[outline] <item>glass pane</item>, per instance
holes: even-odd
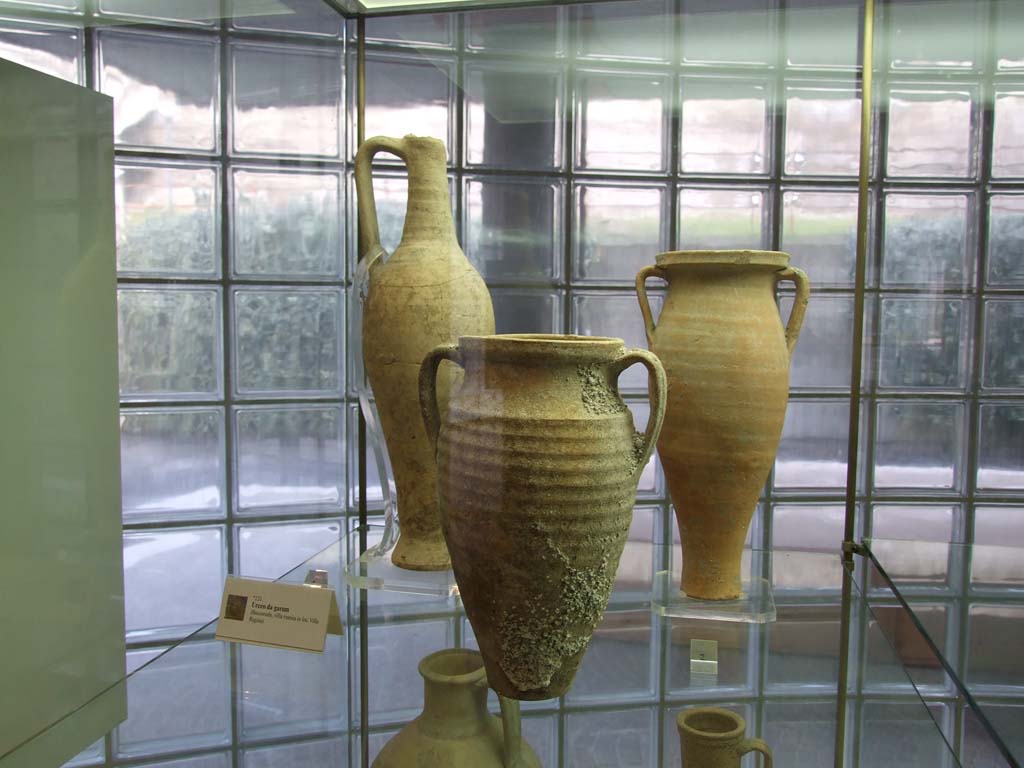
[[[985,302],[985,337],[983,385],[988,388],[1011,389],[1024,389],[1024,301],[991,299]]]
[[[1024,285],[1024,204],[1024,195],[992,195],[989,204],[988,280],[992,285],[1019,286]]]
[[[962,299],[882,298],[880,342],[881,349],[879,383],[881,387],[964,388],[967,382],[968,311]]]
[[[672,14],[675,6],[666,0],[631,0],[627,2],[613,2],[582,4],[578,11],[579,46],[578,51],[581,56],[606,59],[632,59],[666,61],[672,58]]]
[[[221,204],[218,169],[210,166],[138,164],[119,162],[115,171],[115,187],[118,271],[124,275],[189,276],[218,276],[220,271]]]
[[[967,678],[965,682],[971,686],[1008,689],[1019,695],[1021,684],[1024,680],[1024,662],[1018,650],[1024,645],[1024,605],[994,605],[976,604],[969,607]]]
[[[291,393],[338,393],[343,379],[341,348],[341,335],[343,331],[343,296],[340,290],[316,289],[234,289],[233,294],[235,342],[236,389],[240,394],[281,396]]]
[[[265,514],[269,508],[279,512],[304,513],[340,510],[344,502],[345,473],[342,411],[332,406],[281,408],[244,408],[236,410],[237,494],[238,509],[244,514]]]
[[[850,286],[854,283],[856,259],[857,196],[855,192],[832,192],[809,190],[791,190],[783,193],[782,250],[791,255],[793,264],[807,271],[814,287],[839,286]]]
[[[221,6],[219,0],[177,0],[172,4],[153,3],[152,0],[97,0],[99,13],[139,18],[147,21],[198,22],[209,24],[220,16]]]
[[[241,768],[306,768],[310,766],[349,766],[347,755],[348,746],[342,737],[322,740],[309,741],[265,747],[244,749],[242,757]]]
[[[646,348],[646,337],[642,318],[639,312],[635,293],[590,292],[575,292],[572,297],[573,330],[576,334],[622,338],[627,347]],[[648,390],[647,371],[642,366],[634,365],[624,371],[619,378],[619,388],[623,393],[646,394]],[[653,293],[649,295],[652,311],[656,317],[661,310],[662,296]]]
[[[121,475],[123,515],[128,522],[153,519],[220,516],[224,514],[225,483],[223,415],[221,409],[121,410]]]
[[[44,8],[80,12],[84,7],[85,0],[0,0],[0,5],[14,6],[16,10],[18,6],[27,7]]]
[[[657,698],[657,669],[654,639],[658,636],[652,629],[652,612],[648,609],[636,611],[608,611],[602,617],[592,637],[572,686],[566,696],[567,701],[605,703],[624,701],[650,701]]]
[[[231,49],[233,82],[232,119],[232,140],[234,149],[239,152],[337,157],[340,153],[341,137],[342,67],[340,55],[327,49],[292,46],[260,46],[233,44]]]
[[[632,284],[638,269],[653,262],[655,254],[668,249],[667,188],[659,186],[580,184],[576,190],[577,229],[573,271],[578,280]]]
[[[117,32],[102,29],[99,33],[99,89],[114,99],[115,142],[121,147],[188,150],[211,152],[217,150],[219,142],[217,110],[219,70],[219,48],[216,42],[204,38]]]
[[[960,485],[961,464],[963,452],[963,428],[964,404],[941,402],[882,402],[877,404],[877,418],[874,469],[874,484],[876,488],[908,488],[957,490]]]
[[[689,619],[672,618],[664,620],[669,623],[672,641],[667,650],[667,662],[665,672],[670,693],[674,696],[688,696],[719,697],[752,691],[750,655],[756,642],[751,636],[750,627],[739,623],[706,621]],[[690,664],[693,640],[714,640],[718,642],[718,669],[717,676],[694,673]],[[673,722],[673,737],[678,749],[679,736]]]
[[[222,375],[220,290],[216,288],[190,289],[164,287],[145,288],[123,287],[118,290],[120,390],[123,400],[216,398],[220,396]]]
[[[551,291],[491,288],[497,333],[564,333],[563,295]]]
[[[242,576],[275,579],[279,578],[335,542],[342,536],[343,529],[340,521],[327,519],[307,522],[239,525],[236,529],[237,539],[237,573]],[[331,584],[337,590],[341,589],[339,584]]]
[[[374,17],[366,18],[366,40],[421,47],[452,48],[454,38],[453,23],[456,16],[447,12],[434,14],[419,13],[410,15]],[[356,31],[356,24],[350,24],[350,41]]]
[[[722,78],[682,77],[680,170],[685,173],[710,174],[729,173],[760,174],[768,171],[767,132],[768,89],[766,83]]]
[[[890,43],[893,68],[936,68],[944,70],[971,68],[978,60],[980,25],[987,11],[987,3],[956,0],[925,0],[924,2],[894,3],[889,10]]]
[[[786,87],[786,126],[784,172],[793,175],[856,175],[859,168],[860,118],[860,98],[850,85],[839,85],[832,87]]]
[[[308,35],[337,37],[342,33],[343,21],[339,13],[322,0],[289,0],[285,12],[270,13],[248,16],[235,15],[232,21],[232,26],[242,29],[280,31]],[[232,14],[239,14],[244,12],[235,7]]]
[[[20,24],[3,20],[0,24],[0,57],[7,60],[73,83],[83,84],[83,35],[81,30],[69,27]]]
[[[1024,91],[997,91],[995,97],[995,117],[993,143],[992,175],[995,177],[1024,176]]]
[[[342,237],[342,198],[340,173],[291,173],[235,168],[232,175],[234,212],[234,270],[238,275],[335,278],[341,275]]]
[[[852,68],[859,62],[858,33],[861,14],[857,6],[845,2],[823,3],[819,0],[786,0],[786,61],[791,66],[805,66],[819,68],[833,67]]]
[[[776,14],[771,9],[774,4],[771,0],[747,0],[740,6],[727,7],[717,0],[683,0],[682,35],[682,54],[684,62],[767,64],[772,63]]]
[[[790,364],[790,384],[793,389],[848,389],[850,385],[854,304],[852,296],[829,294],[820,294],[808,305],[806,317]],[[786,294],[780,298],[780,306],[783,317],[788,317],[793,305],[792,295]]]
[[[472,12],[464,15],[467,47],[471,49],[505,52],[520,55],[534,54],[544,56],[561,55],[565,54],[563,10],[552,7],[537,8],[519,8]]]
[[[890,285],[921,285],[937,291],[945,287],[964,287],[971,279],[972,270],[968,263],[968,224],[969,198],[965,195],[888,194],[885,200],[885,230],[882,278],[884,283]]]
[[[517,66],[474,63],[467,65],[465,78],[466,142],[466,160],[467,164],[510,169],[556,169],[562,166],[562,119],[564,76],[562,71],[528,65]]]
[[[994,38],[995,56],[998,69],[1002,71],[1018,71],[1024,68],[1024,52],[1020,45],[1021,36],[1024,31],[1024,7],[1016,0],[992,0],[994,11],[992,34]]]
[[[682,188],[679,194],[679,248],[688,250],[699,249],[724,249],[763,248],[765,241],[764,223],[765,207],[765,193],[759,189],[695,188]]]
[[[981,490],[1024,490],[1024,442],[1021,438],[1024,433],[1024,404],[999,404],[987,403],[980,406],[979,449],[977,487]]]
[[[834,728],[835,713],[832,706],[838,671],[838,659],[840,644],[840,605],[795,605],[777,604],[777,621],[767,625],[768,645],[765,674],[766,682],[771,689],[808,693],[815,689],[821,694],[831,687],[832,695],[828,704],[768,704],[766,710],[765,736],[776,755],[790,753],[796,765],[829,765],[832,761],[832,741],[822,734],[811,740],[811,733]],[[811,723],[805,720],[811,715],[817,722],[818,729],[810,728]],[[773,713],[784,721],[773,726]],[[786,715],[777,712],[780,707],[787,707]],[[797,733],[804,736],[797,742]]]
[[[972,117],[972,94],[969,90],[954,91],[898,89],[890,92],[888,133],[887,172],[894,176],[918,176],[967,177],[973,172],[971,145]]]
[[[668,165],[667,122],[671,101],[670,79],[660,75],[587,71],[578,71],[577,76],[577,167],[583,169],[630,170],[664,172]]]
[[[845,488],[846,483],[849,416],[849,403],[802,400],[792,400],[789,404],[775,464],[775,488]]]
[[[609,756],[613,756],[614,765],[632,768],[656,768],[657,723],[653,707],[618,711],[583,712],[568,714],[565,718],[565,752],[566,764],[575,768],[588,768],[607,765]]]

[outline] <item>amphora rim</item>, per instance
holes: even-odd
[[[572,364],[602,362],[611,362],[620,357],[625,349],[625,342],[622,338],[565,334],[524,333],[520,334],[499,334],[480,336],[463,336],[459,338],[459,350],[465,361],[480,359],[492,362],[505,361],[519,362],[568,363]]]
[[[704,740],[719,741],[723,742],[737,739],[743,735],[746,729],[746,724],[743,717],[731,711],[719,708],[709,707],[685,709],[677,717],[677,725],[680,730],[688,734]],[[712,718],[722,725],[722,729],[708,730],[695,727],[692,722],[698,718]]]
[[[694,266],[717,265],[740,266],[763,266],[781,269],[788,267],[790,262],[790,256],[787,252],[749,249],[736,249],[732,250],[682,250],[659,253],[656,257],[656,265],[664,269],[676,266]]]
[[[428,682],[452,685],[473,685],[485,680],[486,672],[482,656],[479,652],[469,649],[457,648],[437,651],[421,659],[418,666],[419,674]]]

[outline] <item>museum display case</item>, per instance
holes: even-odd
[[[369,237],[365,191],[357,191],[357,152],[368,138],[412,135],[440,140],[430,177],[434,218],[449,210],[457,244],[488,290],[496,333],[607,337],[644,351],[674,287],[653,277],[646,283],[647,322],[637,297],[636,274],[687,251],[785,253],[810,282],[810,299],[791,353],[785,420],[743,542],[738,600],[698,600],[680,592],[683,546],[665,467],[656,454],[637,468],[621,559],[608,559],[609,596],[564,693],[519,704],[523,736],[542,766],[679,766],[678,714],[691,707],[719,707],[743,718],[746,737],[764,739],[779,766],[1019,765],[1024,690],[1016,659],[1023,601],[1016,557],[1024,525],[1024,345],[1024,6],[1012,0],[624,0],[584,3],[513,2],[361,3],[350,0],[0,0],[0,57],[113,98],[127,719],[67,765],[171,768],[371,765],[386,743],[425,708],[420,662],[440,650],[477,647],[453,570],[411,570],[392,558],[402,520],[401,491],[364,359],[391,351],[456,304],[447,301],[393,329],[383,313],[361,327],[372,287],[368,255],[386,262],[400,245],[417,164],[383,150],[366,156],[377,234]],[[227,574],[302,583],[309,569],[324,569],[340,600],[345,635],[330,635],[322,655],[214,640],[212,629]],[[642,434],[659,410],[643,365],[625,367],[598,403],[623,402]],[[799,281],[771,284],[780,337],[806,295]],[[89,717],[91,704],[69,704],[50,728]],[[0,768],[21,768],[32,740],[0,756]],[[499,469],[456,491],[472,505]],[[484,465],[466,451],[455,468]]]

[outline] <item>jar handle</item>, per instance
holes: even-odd
[[[665,270],[658,266],[651,265],[643,267],[637,274],[635,281],[637,295],[645,325],[645,331],[649,346],[656,326],[653,317],[646,289],[646,282],[649,277],[654,276],[666,280]]]
[[[616,379],[623,370],[636,363],[641,363],[647,368],[649,375],[649,389],[651,410],[646,430],[642,436],[637,433],[641,440],[635,451],[637,462],[636,472],[639,473],[647,463],[653,451],[663,423],[665,413],[667,388],[666,377],[663,367],[657,356],[647,350],[637,349],[627,349],[612,363],[612,375]],[[617,382],[615,388],[618,394]]]
[[[355,160],[355,175],[359,229],[359,259],[371,256],[376,259],[382,251],[374,194],[372,175],[372,162],[378,152],[387,152],[395,155],[406,163],[407,159],[404,140],[378,136],[366,139],[358,149]]]
[[[462,360],[458,345],[451,344],[437,346],[425,356],[421,364],[419,376],[419,398],[421,412],[429,441],[436,456],[438,438],[440,427],[440,412],[437,400],[436,384],[438,369],[442,361],[448,360],[462,367]]]
[[[810,286],[807,275],[800,269],[793,267],[788,267],[776,273],[776,281],[788,281],[794,283],[796,290],[796,294],[791,312],[785,330],[785,337],[788,351],[791,358],[801,330],[809,300]]]
[[[761,753],[764,757],[763,764],[765,768],[772,768],[772,754],[769,746],[763,740],[755,738],[745,739],[738,745],[738,755],[741,756],[753,751]]]

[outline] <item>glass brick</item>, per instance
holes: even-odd
[[[576,228],[577,233],[573,258],[574,277],[580,281],[632,284],[639,269],[653,262],[655,254],[668,250],[668,231],[669,217],[667,213],[668,193],[664,186],[644,186],[633,184],[587,184],[579,184],[575,190]]]
[[[677,717],[685,709],[674,705],[669,705],[661,708],[662,718],[663,746],[664,752],[662,766],[675,766],[681,764],[681,749],[680,738],[677,725]],[[741,716],[747,724],[747,735],[756,735],[756,720],[749,705],[719,701],[715,700],[714,706],[730,710]],[[749,753],[741,759],[739,765],[743,768],[757,768],[758,763],[753,762],[757,757],[756,753]]]
[[[967,385],[968,357],[969,309],[961,299],[945,298],[888,298],[881,299],[879,385],[884,388],[923,388],[962,389]]]
[[[976,604],[969,607],[966,684],[980,688],[1009,688],[1019,695],[1019,682],[1024,679],[1024,663],[1018,650],[1024,646],[1024,606],[1017,604]]]
[[[366,17],[365,24],[367,41],[389,43],[417,47],[452,48],[454,44],[454,20],[458,17],[451,13],[416,13],[398,16]],[[355,31],[356,25],[352,24],[350,28]],[[353,34],[352,43],[356,42]]]
[[[670,695],[676,697],[716,699],[752,691],[753,658],[757,640],[749,625],[738,623],[709,621],[693,619],[670,618],[665,620],[669,628],[669,640],[664,674]],[[718,644],[718,665],[717,676],[693,674],[690,664],[693,640],[715,640]],[[678,744],[678,733],[674,738]]]
[[[1008,299],[987,299],[985,303],[985,341],[982,384],[986,388],[1024,390],[1024,355],[1020,354],[1024,346],[1024,301]]]
[[[233,198],[233,253],[235,273],[241,276],[337,279],[341,274],[343,200],[340,173],[297,173],[235,168],[232,174]]]
[[[564,74],[561,69],[531,65],[507,65],[472,63],[465,66],[466,162],[471,165],[514,170],[544,170],[561,168],[563,162],[562,135],[564,96]]]
[[[972,116],[972,94],[970,90],[894,89],[889,94],[889,106],[887,174],[897,177],[969,177],[974,170],[971,146]]]
[[[776,16],[773,0],[749,0],[741,6],[724,6],[717,0],[683,0],[682,35],[681,41],[683,61],[689,63],[745,64],[769,64],[773,63]]]
[[[649,73],[633,73],[579,70],[577,74],[577,148],[576,167],[585,170],[626,170],[664,173],[668,164],[668,118],[671,102],[670,78]]]
[[[77,12],[81,12],[84,8],[84,4],[85,0],[0,0],[0,6],[8,6],[12,7],[16,10],[26,10],[32,8],[39,8]]]
[[[634,293],[588,292],[578,291],[572,297],[573,333],[585,335],[602,336],[624,339],[626,347],[646,348],[646,336],[642,318],[639,311],[636,297]],[[648,377],[646,369],[638,364],[624,370],[619,379],[619,390],[625,394],[646,394],[648,390]],[[662,295],[653,293],[649,295],[652,311],[656,318],[661,311]]]
[[[957,490],[961,484],[964,429],[964,403],[955,402],[891,401],[877,403],[874,469],[874,485],[876,489],[889,488],[913,488],[925,490]]]
[[[679,248],[688,250],[701,249],[762,249],[766,244],[765,219],[766,193],[760,189],[726,188],[687,188],[679,189]],[[649,251],[646,263],[652,262]]]
[[[334,394],[339,393],[343,379],[341,347],[344,324],[343,292],[333,289],[237,289],[232,293],[235,336],[236,391],[243,395],[285,396],[291,393],[314,394]]]
[[[400,137],[409,134],[435,137],[444,142],[451,158],[453,144],[454,65],[450,60],[438,58],[388,56],[380,54],[366,54],[365,99],[365,137],[382,136]],[[354,124],[350,132],[354,152],[356,139]],[[350,85],[354,88],[356,78],[350,78]]]
[[[1024,224],[1024,195],[999,195],[989,197],[988,278],[989,284],[997,286],[1024,286]]]
[[[789,86],[785,89],[786,107],[784,173],[791,175],[855,176],[859,169],[860,143],[860,114],[861,108],[859,94],[848,83],[834,86],[800,87]]]
[[[674,20],[674,5],[666,0],[631,0],[627,2],[613,2],[582,4],[577,9],[576,23],[579,34],[578,52],[580,56],[593,58],[668,61],[672,59]]]
[[[791,262],[809,273],[814,287],[845,287],[853,285],[855,277],[858,199],[856,192],[834,192],[801,189],[783,192],[782,250],[792,255]]]
[[[236,526],[237,544],[237,574],[247,577],[278,579],[340,539],[343,531],[340,521],[330,519],[290,523],[248,524]],[[337,589],[339,584],[331,584]]]
[[[838,671],[840,642],[840,604],[805,605],[777,603],[777,620],[767,625],[768,655],[764,662],[766,687],[773,692],[810,693],[823,693],[831,689],[832,697],[829,702],[789,711],[784,716],[775,709],[781,704],[767,703],[763,738],[768,740],[777,755],[785,754],[798,765],[825,765],[832,760],[832,738],[829,734],[826,752],[824,735],[813,741],[814,751],[805,751],[812,745],[801,742],[820,729],[833,728],[835,717],[833,706]],[[776,728],[784,724],[788,729],[799,730],[803,738],[798,740],[794,732],[790,739]],[[783,722],[773,723],[773,714],[777,714]],[[808,719],[816,722],[816,728],[811,728]],[[805,584],[810,574],[804,574]]]
[[[562,333],[564,324],[564,308],[563,297],[561,293],[550,291],[523,289],[503,289],[493,288],[491,292],[497,333]]]
[[[218,408],[198,408],[194,409],[122,410],[120,419],[121,435],[121,469],[122,509],[125,520],[130,522],[158,519],[180,519],[223,516],[225,503],[224,428],[223,412]]]
[[[650,609],[638,611],[606,611],[599,622],[583,658],[572,687],[566,695],[567,702],[604,702],[651,701],[657,698],[657,660],[655,640],[658,636],[653,629],[657,624],[653,623]]]
[[[324,48],[305,48],[297,46],[259,46],[247,44],[231,44],[232,93],[232,146],[236,152],[299,155],[337,158],[340,154],[341,142],[342,63],[340,55]]]
[[[645,707],[640,709],[571,713],[565,716],[564,753],[567,768],[594,768],[611,764],[625,768],[654,768],[657,764],[657,729],[656,708]]]
[[[163,530],[128,531],[124,535],[125,615],[127,636],[131,640],[148,640],[184,637],[214,619],[218,614],[226,568],[224,560],[224,533],[221,527],[198,527]]]
[[[216,752],[204,754],[200,756],[150,762],[143,764],[132,764],[132,768],[232,768],[230,752]]]
[[[938,506],[914,504],[874,505],[871,512],[872,527],[872,538],[910,541],[917,540],[923,543],[938,542],[951,542],[955,540],[955,525],[959,510],[953,506]],[[886,563],[887,568],[897,563]],[[904,572],[901,576],[909,575]]]
[[[218,277],[220,272],[221,223],[220,218],[220,186],[218,169],[209,166],[146,164],[118,162],[115,171],[115,188],[118,272],[122,275]]]
[[[30,25],[5,20],[0,23],[0,57],[43,73],[80,85],[84,83],[83,53],[84,37],[82,30],[72,27],[62,27],[54,25]]]
[[[522,282],[556,280],[562,272],[561,265],[564,258],[563,231],[563,187],[560,181],[519,178],[481,177],[466,179],[463,206],[465,219],[463,240],[466,254],[486,279]]]
[[[840,504],[782,504],[772,507],[772,549],[777,550],[786,550],[832,552],[843,537],[845,522],[845,507]],[[810,588],[824,586],[821,574],[815,574],[814,582],[802,585]],[[832,586],[840,586],[837,582]]]
[[[981,26],[987,15],[987,2],[961,2],[957,0],[925,0],[921,2],[893,4],[888,10],[889,18],[891,64],[894,69],[936,69],[945,71],[970,68],[978,63]]]
[[[219,148],[218,116],[219,46],[215,39],[100,30],[98,34],[99,50],[99,90],[113,98],[115,141],[119,147],[214,152]]]
[[[638,498],[665,497],[663,475],[656,450],[651,456],[641,473],[638,483],[637,494]],[[640,432],[645,431],[650,412],[649,402],[641,402],[631,401],[626,404],[631,410],[636,430]]]
[[[913,620],[908,610],[897,604],[876,603],[869,606],[867,628],[863,642],[866,655],[863,685],[865,689],[894,693],[913,694],[912,681],[926,690],[941,691],[948,685],[944,672],[936,663],[932,650],[923,646],[922,631],[913,623],[914,618],[948,658],[952,657],[949,605],[928,604],[919,599],[913,601]],[[887,592],[886,585],[882,583],[883,592]],[[873,573],[872,578],[879,579],[878,575]]]
[[[519,56],[563,56],[565,52],[565,30],[563,9],[555,7],[534,7],[476,11],[464,14],[466,45],[468,49],[507,53]]]
[[[854,310],[853,296],[833,294],[819,294],[810,302],[800,335],[793,354],[790,367],[790,386],[795,389],[848,389],[850,385]],[[780,309],[783,317],[788,318],[793,304],[792,294],[787,293],[780,298]]]
[[[742,174],[764,174],[768,168],[768,135],[767,122],[769,91],[766,82],[722,78],[682,77],[681,82],[681,125],[680,170],[684,173],[707,174],[737,173]]]
[[[343,19],[339,13],[322,0],[289,0],[288,4],[280,12],[246,16],[244,10],[234,9],[231,23],[234,28],[262,31],[282,32],[313,36],[340,37],[343,27]]]
[[[995,115],[992,156],[992,174],[995,178],[1024,176],[1024,91],[1009,91],[997,90],[995,97]]]
[[[345,738],[338,737],[327,739],[280,744],[271,746],[246,748],[243,752],[241,764],[242,768],[310,768],[314,766],[348,766],[348,745]]]
[[[625,546],[617,568],[610,605],[620,606],[625,612],[635,607],[637,601],[645,601],[652,591],[655,566],[655,556],[659,557],[658,567],[661,568],[660,556],[652,544],[663,540],[662,525],[664,514],[661,507],[647,506],[638,506],[634,508]],[[620,622],[614,626],[619,627],[622,621],[632,626],[634,619],[619,616]],[[639,637],[635,632],[629,631],[633,643]],[[641,431],[645,425],[636,423],[636,428]]]
[[[788,407],[775,463],[774,481],[776,489],[840,489],[846,487],[849,414],[848,402],[833,402],[814,400],[791,400]]]
[[[237,504],[241,514],[267,514],[267,510],[292,513],[328,512],[342,510],[344,502],[345,473],[342,412],[337,406],[294,406],[285,408],[239,408],[235,414],[237,465]]]
[[[888,194],[885,199],[885,223],[882,278],[884,284],[895,286],[922,286],[935,290],[966,287],[972,280],[968,256],[968,223],[970,199],[965,195]]]
[[[917,765],[942,766],[949,765],[950,748],[937,729],[937,725],[948,712],[942,704],[924,706],[917,697],[902,701],[864,702],[861,711],[861,731],[864,735],[860,741],[859,764],[865,767],[891,765]]]
[[[952,586],[953,572],[949,542],[963,539],[959,531],[961,514],[957,506],[934,506],[902,504],[876,505],[871,510],[871,525],[872,551],[878,560],[884,564],[887,574],[898,584],[905,588],[922,587],[946,589]]]
[[[1024,528],[1021,524],[1024,519],[1024,507],[1007,505],[994,506],[976,506],[974,512],[974,545],[971,561],[970,585],[972,589],[1024,589],[1024,573],[1021,568],[1019,554],[1024,542]]]
[[[1024,7],[1016,0],[994,0],[994,15],[992,23],[992,33],[996,64],[999,71],[1012,72],[1024,69],[1024,51],[1019,44],[1024,34]]]
[[[558,741],[558,722],[559,718],[557,714],[540,714],[529,716],[523,716],[522,721],[523,737],[532,748],[543,766],[557,765]]]
[[[788,0],[785,5],[786,47],[786,60],[788,65],[798,67],[829,68],[855,68],[859,61],[858,34],[861,14],[858,7],[844,2],[823,3],[819,0]]]
[[[977,486],[979,490],[1024,490],[1024,443],[1021,438],[1024,433],[1024,405],[1013,403],[983,403],[980,408],[979,448]]]
[[[381,477],[384,473],[379,463],[379,456],[384,454],[383,440],[367,425],[366,482],[367,505],[369,510],[383,510],[383,493]],[[353,437],[347,441],[348,450],[349,484],[349,509],[357,509],[359,502],[358,471],[358,440]],[[358,405],[351,405],[348,410],[348,434],[356,437],[358,428]]]
[[[208,26],[222,16],[220,0],[177,0],[172,4],[155,4],[150,0],[96,0],[99,13],[139,19],[144,23],[159,22],[179,23],[184,22],[200,23]]]
[[[222,387],[221,318],[220,290],[215,288],[123,287],[118,290],[120,391],[123,400],[193,399],[218,398]]]

